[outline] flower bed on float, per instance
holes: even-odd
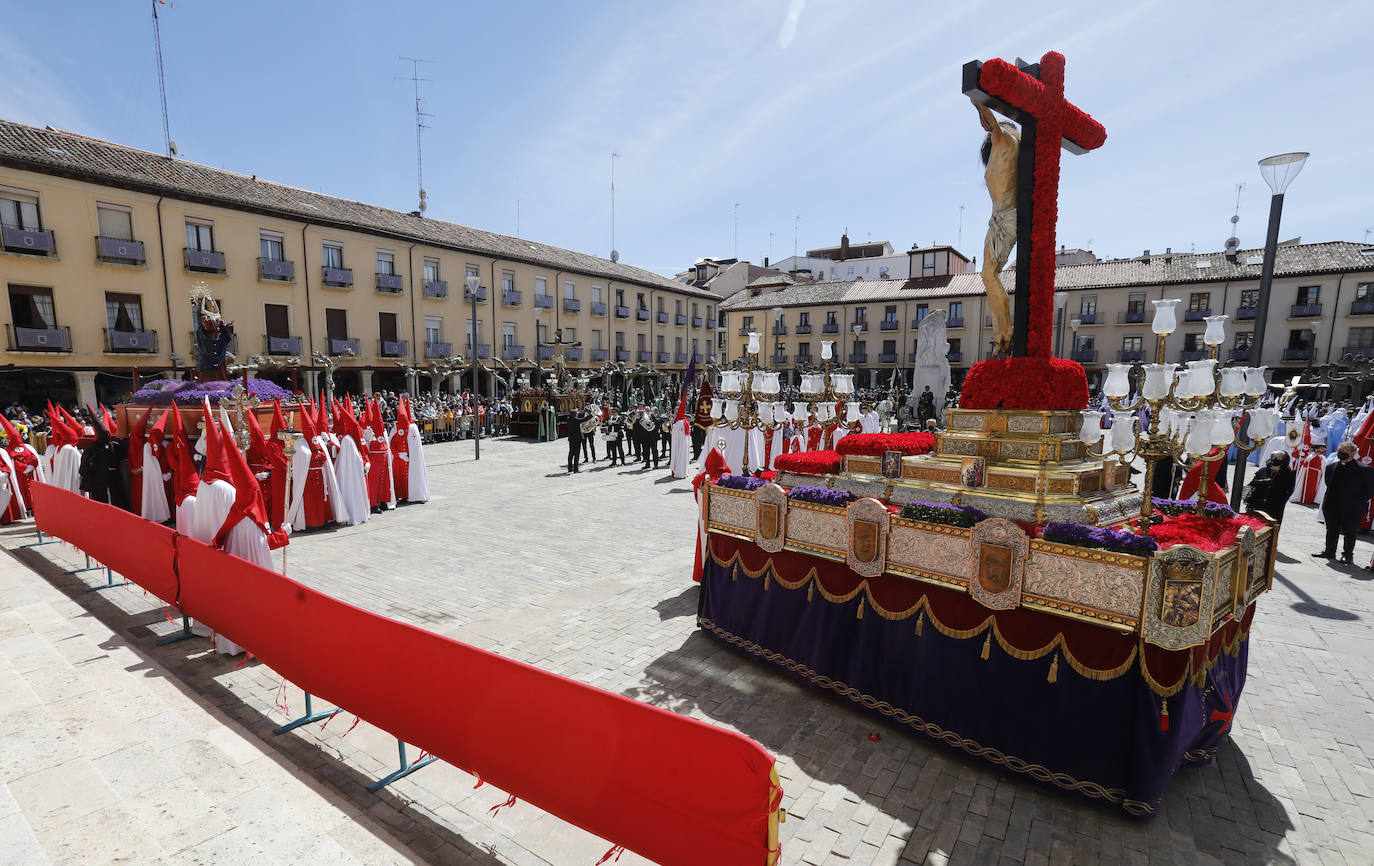
[[[200,382],[173,380],[155,380],[131,395],[130,403],[138,405],[168,406],[173,403],[198,407],[207,397],[212,405],[217,405],[221,400],[233,398],[231,393],[235,386],[242,384],[242,379],[235,378],[231,380]],[[247,380],[247,397],[255,397],[264,402],[276,400],[287,402],[292,400],[292,395],[277,384],[268,380],[251,377]]]
[[[831,450],[796,452],[777,456],[774,460],[775,471],[789,471],[809,475],[822,475],[836,473],[841,470],[843,459],[837,451]]]
[[[834,451],[842,457],[852,455],[880,457],[887,451],[897,450],[908,456],[930,453],[935,448],[935,438],[933,434],[922,432],[910,432],[906,433],[891,433],[851,434],[842,438]]]

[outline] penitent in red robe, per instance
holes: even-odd
[[[374,402],[368,408],[365,419],[372,434],[372,438],[367,445],[367,453],[369,462],[367,478],[369,503],[373,509],[392,500],[392,473],[390,451],[379,406]]]
[[[392,458],[392,468],[395,496],[397,500],[408,500],[409,491],[408,432],[410,421],[405,404],[398,408],[395,428],[390,440]]]
[[[146,419],[140,418],[136,420],[131,417],[129,426],[127,465],[130,477],[131,512],[137,515],[142,513],[142,480]]]

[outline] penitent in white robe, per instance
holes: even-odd
[[[426,502],[430,497],[430,491],[420,432],[418,426],[412,422],[407,430],[407,449],[409,457],[408,470],[408,503]]]
[[[75,493],[81,494],[79,474],[79,468],[81,453],[75,446],[67,444],[60,447],[53,460],[53,472],[50,483]]]
[[[229,482],[217,479],[209,482],[201,478],[197,488],[190,535],[197,540],[211,545],[219,529],[223,524],[234,502],[236,494],[234,487]]]
[[[173,515],[167,499],[161,465],[154,453],[151,445],[145,443],[143,451],[143,471],[141,475],[141,513],[144,518],[156,523],[163,523]]]
[[[358,525],[366,522],[370,514],[365,465],[362,457],[352,436],[346,436],[342,439],[335,467],[335,474],[338,487],[338,497],[344,516],[342,522],[346,525]]]
[[[763,431],[756,428],[752,428],[748,431],[747,440],[748,459],[746,469],[749,474],[765,468],[765,445]]]
[[[290,496],[290,507],[285,517],[287,523],[291,526],[293,531],[302,531],[307,529],[305,513],[305,488],[311,460],[311,449],[304,445],[297,448],[292,458],[291,471],[292,490]]]
[[[690,454],[690,435],[687,431],[689,421],[684,420],[673,422],[671,433],[671,449],[669,465],[670,473],[673,477],[684,479],[687,475],[687,465]]]
[[[315,448],[319,449],[323,456],[324,462],[322,469],[325,486],[325,494],[330,506],[330,511],[335,522],[343,523],[347,521],[347,514],[344,508],[337,478],[332,446],[328,437],[320,435],[313,440]]]
[[[727,423],[722,423],[708,430],[708,437],[704,447],[703,454],[715,448],[718,440],[724,440],[725,444],[721,451],[722,455],[729,467],[732,474],[743,474],[745,460],[746,440],[746,434],[743,428],[731,429]]]
[[[7,451],[0,447],[0,464],[3,464],[3,472],[0,472],[0,480],[3,480],[6,491],[3,495],[3,503],[0,503],[0,514],[6,510],[12,499],[17,499],[18,505],[19,519],[28,517],[27,503],[23,499],[19,472]]]

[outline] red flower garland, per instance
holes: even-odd
[[[1064,359],[1037,357],[993,359],[976,363],[970,369],[960,390],[959,408],[990,409],[1079,410],[1087,407],[1089,395],[1086,373],[1079,363]]]
[[[922,432],[887,434],[878,433],[866,434],[851,434],[844,437],[835,448],[839,455],[881,456],[885,451],[894,450],[900,451],[906,456],[929,453],[935,448],[935,439],[933,434]]]
[[[796,452],[777,456],[774,460],[774,465],[777,471],[788,471],[810,475],[820,475],[838,473],[842,466],[842,457],[834,450],[820,450],[816,451]]]
[[[1175,517],[1166,517],[1162,523],[1151,527],[1148,534],[1157,540],[1161,549],[1180,544],[1188,544],[1208,552],[1217,552],[1232,545],[1240,528],[1248,525],[1257,530],[1267,525],[1263,520],[1246,515],[1238,515],[1230,519],[1203,517],[1193,514],[1182,514]]]

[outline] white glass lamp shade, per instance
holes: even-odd
[[[846,405],[846,420],[850,423],[857,421],[860,417],[860,404],[857,402],[848,402]]]
[[[1207,415],[1203,412],[1198,412],[1194,418],[1185,438],[1185,447],[1188,452],[1194,455],[1204,455],[1210,451],[1212,443]]]
[[[1168,421],[1168,435],[1172,438],[1176,438],[1185,436],[1190,426],[1191,420],[1191,413],[1172,411],[1169,416]]]
[[[1168,396],[1173,382],[1174,374],[1177,364],[1170,363],[1162,364],[1148,364],[1144,366],[1146,372],[1143,387],[1143,396],[1148,400],[1162,400]]]
[[[764,380],[763,393],[771,395],[777,395],[780,391],[779,372],[770,372],[765,373]]]
[[[724,409],[724,416],[726,420],[733,422],[738,420],[739,410],[739,403],[735,400],[727,400]]]
[[[1079,433],[1080,441],[1089,445],[1095,443],[1100,437],[1100,432],[1102,412],[1093,410],[1081,410],[1082,422]]]
[[[1103,394],[1110,398],[1119,398],[1127,396],[1129,392],[1129,377],[1130,363],[1112,363],[1107,365],[1108,373],[1103,385]]]
[[[766,426],[772,426],[775,421],[774,405],[770,402],[761,402],[757,404],[758,416],[762,424]]]
[[[711,417],[715,419],[719,419],[722,417],[723,409],[723,399],[712,397]]]
[[[1221,378],[1220,393],[1222,397],[1236,397],[1245,393],[1246,377],[1246,367],[1227,367],[1221,369]]]
[[[752,377],[751,388],[756,392],[762,393],[765,389],[766,373],[762,371],[754,371]]]
[[[840,374],[832,376],[832,379],[835,392],[839,394],[848,394],[853,393],[854,389],[853,381],[855,377],[851,374]]]
[[[1267,392],[1267,383],[1265,378],[1266,366],[1246,367],[1246,379],[1245,392],[1248,397],[1261,397]]]
[[[1250,412],[1250,422],[1249,435],[1252,440],[1266,440],[1272,436],[1277,429],[1278,415],[1277,409],[1257,409]]]
[[[1153,301],[1155,313],[1152,325],[1152,330],[1156,335],[1165,336],[1172,333],[1177,327],[1175,308],[1181,301],[1181,299],[1163,299]]]
[[[817,386],[819,377],[814,374],[804,374],[801,378],[801,382],[800,389],[802,393],[809,394],[813,394],[818,393],[820,389]]]
[[[756,332],[750,332],[748,336],[747,352],[756,355],[760,352],[760,334]]]
[[[821,341],[821,356],[823,360],[831,360],[833,357],[833,351],[834,341]]]
[[[1111,447],[1114,452],[1131,452],[1135,447],[1134,418],[1118,415],[1114,420],[1111,430]]]
[[[1221,447],[1226,447],[1233,441],[1235,433],[1232,421],[1232,416],[1229,410],[1221,409],[1214,412],[1211,424],[1211,436],[1212,444]]]
[[[775,401],[773,405],[776,421],[780,424],[789,419],[789,414],[787,410],[787,403],[780,401]]]
[[[1226,338],[1225,329],[1225,323],[1229,317],[1225,315],[1205,316],[1206,329],[1203,336],[1204,344],[1211,347],[1219,346],[1224,343]]]
[[[1258,164],[1263,178],[1274,194],[1283,194],[1289,184],[1299,174],[1310,154],[1306,152],[1294,152],[1269,157],[1260,160]]]
[[[1217,364],[1215,358],[1190,362],[1186,387],[1188,395],[1192,397],[1206,397],[1214,393],[1216,385],[1214,375],[1214,370]]]

